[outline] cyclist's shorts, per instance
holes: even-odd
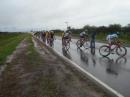
[[[50,34],[50,37],[53,38],[54,38],[54,34]]]

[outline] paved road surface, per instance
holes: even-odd
[[[95,56],[91,55],[90,53],[90,49],[85,50],[84,48],[81,48],[81,50],[77,50],[77,48],[75,44],[77,40],[78,39],[72,39],[71,46],[68,53],[66,51],[62,49],[61,40],[61,38],[57,37],[56,41],[55,39],[54,48],[55,50],[61,53],[68,58],[76,63],[89,72],[102,81],[107,84],[111,87],[116,90],[122,94],[126,97],[130,97],[130,83],[129,85],[130,79],[130,48],[127,48],[127,50],[128,52],[126,57],[119,57],[115,54],[111,54],[108,58],[104,58],[100,56],[98,51],[100,46],[104,44],[102,43],[96,43],[96,52]]]

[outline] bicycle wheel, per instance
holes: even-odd
[[[84,42],[83,46],[86,50],[87,48],[88,50],[89,46],[88,42]]]
[[[127,49],[124,47],[117,47],[116,50],[117,55],[121,56],[125,56],[127,53]]]
[[[70,47],[70,42],[68,42],[66,41],[65,49],[68,51]]]
[[[95,55],[95,48],[91,48],[91,54],[94,55]]]
[[[79,40],[76,42],[77,48],[80,48],[80,43],[81,45],[80,40]]]
[[[53,43],[54,40],[52,39],[50,39],[50,45],[52,48],[54,44]]]
[[[70,47],[70,42],[68,40],[64,40],[64,44],[63,42],[64,45],[63,46],[66,51],[68,51]]]
[[[99,50],[100,55],[105,57],[109,55],[110,54],[110,50],[109,46],[105,45],[104,45],[100,47]]]

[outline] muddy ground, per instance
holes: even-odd
[[[36,38],[32,38],[33,42],[32,43],[31,38],[25,38],[19,45],[16,50],[9,59],[8,59],[6,68],[3,71],[0,76],[0,97],[109,97],[106,93],[101,90],[89,80],[84,76],[74,69],[67,64],[66,62],[59,60],[59,58],[50,51],[52,50],[47,49],[46,46],[39,42]]]

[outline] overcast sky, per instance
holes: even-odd
[[[23,30],[24,29],[38,28],[47,29],[53,29],[58,28],[65,29],[66,27],[65,21],[70,22],[67,24],[73,27],[81,27],[87,24],[92,25],[100,26],[101,25],[107,25],[115,23],[119,23],[122,25],[128,25],[126,24],[130,23],[130,0],[0,0],[0,29],[14,30],[19,29]]]

